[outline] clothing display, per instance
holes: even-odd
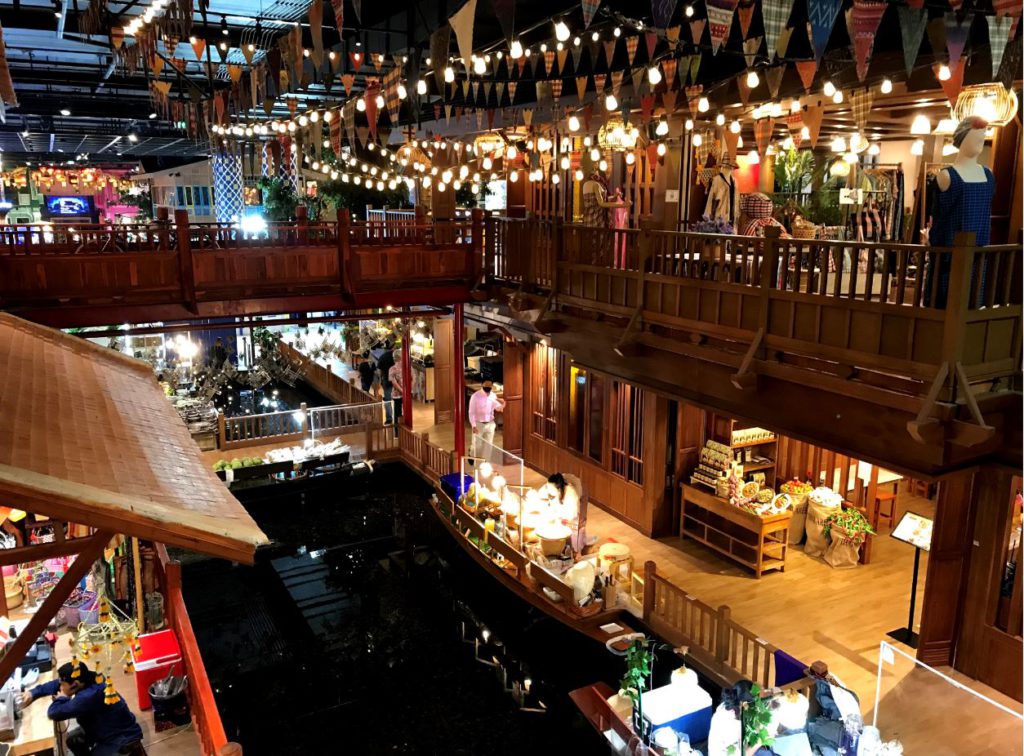
[[[963,180],[955,166],[951,166],[948,170],[950,185],[947,191],[937,191],[934,221],[929,238],[930,243],[935,246],[947,247],[953,244],[956,234],[962,232],[971,232],[975,234],[977,246],[987,246],[990,240],[991,208],[995,185],[994,175],[987,167],[983,167],[986,181],[982,182],[968,182]]]
[[[605,188],[598,181],[591,179],[584,183],[582,191],[582,224],[586,226],[608,227],[608,210],[601,205],[608,200]]]
[[[705,215],[712,219],[721,218],[726,220],[735,225],[739,217],[739,205],[740,195],[731,171],[721,170],[712,177],[708,193],[708,197],[705,209]]]

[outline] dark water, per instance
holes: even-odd
[[[236,416],[248,414],[257,414],[298,409],[303,402],[309,407],[325,406],[333,403],[302,380],[298,380],[293,387],[282,381],[272,380],[257,390],[242,383],[232,382],[220,388],[213,397],[214,405],[227,416]]]
[[[234,566],[219,560],[193,560],[184,566],[185,597],[229,737],[242,742],[246,755],[297,753],[414,754],[606,754],[602,741],[576,711],[567,692],[600,679],[612,683],[621,675],[623,661],[515,597],[467,557],[424,504],[432,490],[403,466],[394,463],[361,480],[323,478],[257,492],[243,492],[247,506],[275,545],[258,553],[255,567]],[[525,712],[507,690],[527,679],[531,684]]]

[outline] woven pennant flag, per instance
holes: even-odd
[[[532,125],[533,109],[524,109],[522,113],[523,117],[524,125],[528,128]]]
[[[472,101],[474,105],[477,104],[478,100],[479,90],[480,86],[480,82],[474,81],[471,86],[472,90]]]
[[[812,60],[800,61],[794,64],[797,69],[806,92],[810,91],[817,69],[817,61]]]
[[[966,44],[973,16],[968,13],[963,21],[958,21],[955,13],[950,12],[945,14],[946,45],[949,57],[949,65],[951,69],[959,62]]]
[[[191,46],[198,61],[202,61],[206,46],[206,41],[199,37],[192,37],[190,40]]]
[[[820,62],[823,55],[840,9],[842,5],[842,0],[807,0],[808,8],[809,35],[815,54],[816,60]]]
[[[638,95],[643,85],[645,71],[641,66],[632,71],[632,89],[634,96]]]
[[[331,3],[335,19],[335,28],[339,31],[343,29],[344,23],[344,0],[331,0]]]
[[[241,51],[245,60],[247,65],[251,65],[255,54],[255,48],[248,45],[242,45]]]
[[[853,42],[857,73],[859,81],[863,81],[866,77],[875,39],[876,33],[885,11],[886,3],[881,0],[855,0],[849,15],[850,35]]]
[[[308,11],[308,18],[310,26],[313,48],[311,55],[312,60],[317,68],[321,66],[323,59],[323,44],[322,31],[323,9],[323,0],[313,0]]]
[[[767,54],[770,62],[776,54],[779,38],[783,29],[787,28],[790,15],[792,11],[794,0],[762,0],[761,7]]]
[[[375,81],[368,81],[366,87],[364,99],[366,105],[365,114],[368,122],[371,135],[376,140],[378,113],[377,99],[380,89],[379,82]]]
[[[677,91],[671,90],[663,93],[662,96],[662,106],[665,113],[673,113],[675,110],[675,105],[678,94]]]
[[[568,55],[568,50],[564,49],[556,51],[556,55],[558,66],[558,71],[560,76],[564,76],[566,72],[566,63]]]
[[[545,75],[549,74],[553,76],[555,73],[554,65],[555,57],[555,51],[549,50],[543,53],[543,58],[545,73]]]
[[[698,104],[703,92],[703,85],[695,85],[686,88],[685,93],[691,114],[696,115],[699,113]]]
[[[816,147],[823,117],[824,111],[824,107],[820,106],[808,106],[803,114],[803,121],[808,130],[809,136],[809,140],[811,148]]]
[[[788,49],[788,46],[794,30],[791,26],[782,30],[779,36],[776,48],[776,55],[779,59],[785,57]]]
[[[691,32],[691,40],[694,45],[699,45],[703,36],[703,32],[707,22],[706,19],[691,20],[689,24]]]
[[[459,53],[462,58],[468,74],[471,64],[471,58],[473,51],[473,33],[477,0],[469,0],[463,7],[449,18],[449,23],[456,36]]]
[[[741,35],[745,40],[748,35],[755,7],[754,0],[746,0],[741,3],[737,9],[737,14],[740,21]]]
[[[733,133],[728,129],[724,129],[722,134],[725,150],[722,156],[723,160],[728,156],[736,156],[738,153],[738,145],[740,134],[738,133]]]
[[[443,25],[432,33],[430,39],[430,55],[438,91],[443,91],[444,85],[444,69],[449,56],[450,34],[450,27],[447,25]]]
[[[467,79],[461,82],[463,102],[467,102],[469,98],[469,94],[471,85]]]
[[[594,78],[595,90],[598,98],[602,97],[605,87],[606,77],[602,75],[595,75]]]
[[[763,38],[759,36],[744,40],[743,44],[744,56],[748,68],[754,67],[753,66]]]
[[[563,81],[564,80],[556,78],[550,82],[551,88],[551,94],[557,103],[560,98],[562,93]]]
[[[802,113],[794,113],[786,116],[784,120],[789,130],[791,137],[794,141],[798,148],[802,141],[803,117]]]
[[[944,17],[939,17],[930,20],[927,25],[927,32],[933,53],[936,57],[940,55],[942,50],[946,48],[946,40],[945,21]]]
[[[509,94],[510,104],[514,103],[515,96],[518,82],[514,81],[508,81],[508,90]]]
[[[612,81],[612,94],[618,99],[624,72],[621,70],[611,73]]]
[[[582,0],[582,9],[585,28],[589,27],[600,5],[600,0]]]
[[[739,76],[735,79],[739,91],[740,101],[744,106],[748,104],[751,88],[748,84],[745,76]]]
[[[378,73],[380,72],[384,61],[384,55],[381,53],[371,53],[370,57],[373,64]]]
[[[677,0],[652,0],[651,4],[652,10],[653,23],[654,27],[663,29],[667,27],[671,20],[676,6]]]
[[[677,45],[681,31],[681,25],[675,25],[666,29],[666,38],[670,44],[674,46]]]
[[[641,114],[642,122],[646,123],[650,121],[653,114],[653,110],[655,101],[655,95],[653,94],[643,95],[640,100],[641,108]]]
[[[355,78],[354,74],[344,74],[340,77],[346,92],[346,95],[350,97]]]
[[[234,83],[236,83],[240,81],[242,73],[242,65],[230,64],[226,66],[227,68],[230,80]]]
[[[992,64],[992,77],[997,78],[999,68],[1010,37],[1010,27],[1016,20],[1007,15],[1001,16],[987,16],[989,35],[989,41]]]
[[[703,53],[699,53],[691,57],[690,68],[690,80],[694,82],[698,81],[698,75],[702,60]]]
[[[574,45],[571,49],[572,58],[573,62],[573,70],[577,75],[580,71],[580,58],[583,47]]]
[[[734,12],[739,0],[706,0],[706,7],[713,54],[717,55],[719,49],[728,36],[732,23]]]
[[[653,59],[658,39],[657,33],[653,31],[646,31],[644,37],[648,60],[653,60]]]
[[[667,89],[674,89],[678,62],[675,58],[667,58],[662,60],[661,64]]]
[[[635,35],[627,38],[626,43],[627,56],[629,64],[632,67],[634,63],[635,56],[639,42],[639,37]]]
[[[871,88],[856,92],[851,99],[851,111],[859,131],[863,134],[867,128],[868,118],[873,102],[874,94]]]
[[[785,73],[785,64],[781,64],[769,69],[765,72],[765,79],[772,98],[777,98],[780,90],[782,80]]]
[[[514,35],[514,20],[515,0],[492,0],[492,4],[495,15],[498,20],[505,38],[510,40]]]
[[[333,152],[337,155],[341,155],[342,118],[338,117],[333,119],[329,125],[330,131],[330,140]]]
[[[958,97],[963,85],[963,81],[965,65],[965,61],[962,57],[955,66],[950,66],[951,77],[947,80],[939,80],[943,90],[946,95],[951,107],[955,107]],[[941,64],[937,63],[932,65],[937,79]]]
[[[578,98],[581,103],[583,102],[587,85],[588,77],[586,76],[576,76],[576,84],[577,88]]]
[[[505,88],[506,84],[502,81],[498,81],[495,85],[496,97],[496,105],[501,108],[504,95]]]
[[[927,27],[927,8],[915,8],[899,5],[897,9],[899,19],[905,67],[908,76],[911,74]]]
[[[603,46],[606,64],[609,71],[611,70],[616,44],[616,39],[604,41]]]
[[[349,53],[349,57],[353,68],[356,73],[358,73],[361,67],[364,57],[361,52],[356,51]]]

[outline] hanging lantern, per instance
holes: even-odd
[[[991,126],[1005,126],[1015,115],[1018,108],[1018,99],[1014,90],[1008,90],[998,83],[966,85],[959,94],[953,113],[957,122],[973,116],[982,118]]]
[[[619,151],[632,150],[636,145],[639,135],[639,131],[636,127],[624,122],[619,115],[609,117],[598,133],[598,142],[601,148]]]

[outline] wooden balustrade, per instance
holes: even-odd
[[[379,401],[357,386],[354,382],[346,381],[327,367],[319,364],[315,361],[287,343],[279,340],[278,345],[280,351],[302,374],[304,379],[320,393],[340,405],[373,403]]]
[[[218,448],[224,451],[273,443],[285,444],[304,439],[309,435],[309,423],[306,405],[303,403],[298,411],[291,410],[251,415],[243,415],[228,417],[220,412],[218,416]]]
[[[405,426],[400,424],[398,440],[402,458],[406,463],[422,472],[436,482],[443,476],[451,474],[454,470],[455,466],[452,452],[430,442],[427,433],[417,433]]]

